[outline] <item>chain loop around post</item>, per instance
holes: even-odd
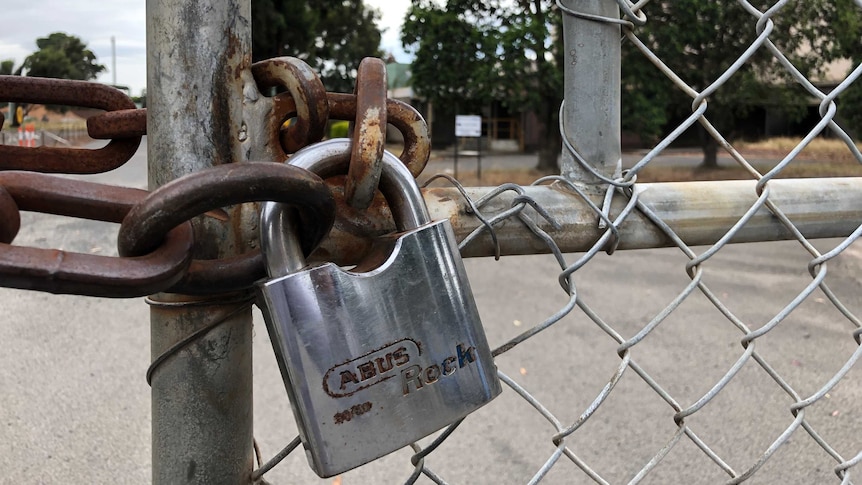
[[[193,236],[191,224],[183,223],[174,228],[152,248],[133,258],[120,258],[70,252],[54,249],[43,249],[0,244],[0,279],[5,287],[43,291],[52,293],[124,298],[143,296],[161,291],[175,284],[185,273],[191,259]],[[141,190],[67,179],[38,173],[9,171],[0,173],[0,185],[10,195],[20,210],[25,210],[109,222],[119,223],[135,203],[144,199],[147,193]]]
[[[259,89],[264,90],[276,87],[281,87],[287,89],[294,101],[292,109],[284,109],[279,106],[278,97],[274,98],[275,105],[271,112],[275,126],[281,127],[283,123],[295,115],[294,121],[285,129],[280,131],[280,142],[285,153],[292,153],[307,145],[321,140],[325,134],[329,113],[325,87],[316,72],[302,60],[291,57],[279,57],[258,62],[252,65],[252,72]]]
[[[301,242],[304,253],[309,254],[329,232],[335,218],[335,203],[327,186],[319,176],[300,168],[273,162],[244,162],[217,166],[189,174],[166,184],[152,192],[146,199],[132,209],[122,222],[118,238],[118,246],[121,256],[132,256],[148,252],[162,240],[164,234],[176,225],[212,209],[240,203],[271,200],[296,206],[303,228]],[[266,274],[260,251],[255,250],[231,258],[212,260],[194,260],[186,278],[168,291],[176,293],[197,294],[220,293],[246,288]]]
[[[22,170],[49,173],[88,174],[105,172],[118,168],[128,161],[136,152],[141,140],[140,134],[131,136],[115,138],[104,147],[94,150],[57,147],[22,147],[7,145],[0,145],[0,170]],[[0,101],[8,102],[53,104],[102,109],[107,111],[128,110],[137,108],[131,99],[119,90],[103,84],[82,81],[14,76],[0,76]]]
[[[363,210],[369,206],[379,183],[383,164],[383,155],[386,140],[387,112],[386,107],[387,87],[386,67],[382,59],[368,57],[363,59],[359,65],[355,90],[357,104],[351,137],[352,141],[351,156],[345,187],[345,195],[349,205],[356,209]]]

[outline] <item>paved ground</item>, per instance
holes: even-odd
[[[0,289],[0,445],[0,484],[143,483],[149,482],[149,391],[143,376],[149,361],[148,309],[142,300],[107,300]],[[469,484],[526,483],[554,451],[552,426],[508,387],[498,399],[470,417],[426,463],[450,483]],[[497,359],[498,367],[530,391],[566,424],[574,422],[615,372],[619,362],[614,341],[577,310],[560,323]],[[711,388],[742,354],[739,332],[701,296],[695,294],[636,348],[635,358],[680,404],[691,405]],[[629,370],[608,400],[569,442],[570,448],[612,483],[626,483],[675,433],[672,409]],[[690,282],[683,268],[686,260],[678,250],[650,250],[599,256],[575,276],[581,297],[624,337],[632,337]],[[687,422],[735,470],[745,470],[792,421],[789,398],[760,368],[749,363],[719,397]],[[805,268],[809,258],[795,242],[738,245],[724,250],[707,265],[706,282],[737,315],[754,328],[765,323],[811,281]],[[467,267],[491,345],[498,345],[555,312],[567,299],[556,283],[557,265],[550,256],[467,260]],[[759,351],[803,395],[811,395],[836,372],[857,347],[849,336],[853,328],[817,293],[760,344]],[[295,435],[293,419],[260,315],[255,313],[255,434],[266,457],[274,454]],[[813,426],[847,459],[862,449],[862,381],[856,369],[806,415]],[[26,214],[17,244],[61,247],[68,250],[100,254],[114,253],[116,225]],[[805,484],[836,483],[833,460],[800,429],[750,483]],[[402,451],[337,479],[319,480],[308,470],[304,456],[296,452],[266,477],[273,483],[379,484],[402,482],[410,473],[409,452]],[[643,483],[721,484],[727,476],[685,438]],[[852,310],[862,310],[862,251],[857,245],[831,264],[827,280]],[[95,178],[131,186],[146,186],[142,153],[129,166]],[[588,477],[564,457],[543,483],[557,484],[588,483]],[[834,247],[836,240],[818,241],[820,248]]]
[[[480,157],[472,156],[467,157],[459,156],[457,166],[459,173],[476,173],[477,169],[485,170],[508,170],[533,168],[537,162],[536,154],[502,153],[498,152],[484,154]],[[650,166],[660,166],[697,167],[702,161],[702,156],[696,147],[689,149],[669,149],[664,151],[650,162]],[[429,170],[433,168],[435,172],[455,173],[455,161],[454,152],[450,150],[438,150],[433,152],[429,165]],[[633,150],[623,153],[623,168],[631,168],[647,154],[647,150]],[[718,164],[722,167],[736,166],[737,162],[723,152],[718,155]],[[755,166],[768,165],[773,166],[776,161],[757,157],[747,160]]]

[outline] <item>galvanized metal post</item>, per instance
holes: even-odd
[[[615,0],[563,0],[562,5],[584,16],[565,14],[563,24],[565,43],[565,105],[562,116],[565,129],[565,135],[581,156],[601,174],[609,177],[613,175],[621,158],[620,129],[621,30],[619,24],[602,21],[597,18],[619,19],[619,9]],[[571,180],[591,184],[600,182],[597,178],[582,168],[571,153],[564,148],[561,166],[562,175]]]
[[[249,0],[192,0],[180,2],[172,0],[147,0],[148,103],[149,183],[151,189],[183,175],[214,165],[244,161],[243,92],[249,85],[251,31]],[[153,484],[195,483],[202,484],[250,484],[253,464],[252,420],[252,327],[250,306],[239,312],[168,358],[153,372],[152,393]],[[155,296],[151,314],[151,351],[154,359],[190,333],[237,309],[228,296],[220,304],[190,296],[160,294]],[[241,224],[199,219],[195,221],[196,257],[205,259],[243,252],[251,239]],[[243,210],[234,207],[232,216]]]

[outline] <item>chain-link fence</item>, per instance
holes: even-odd
[[[566,33],[628,41],[665,73],[665,77],[692,99],[693,113],[628,169],[623,171],[617,137],[609,151],[580,123],[586,98],[618,110],[619,86],[601,86],[601,94],[569,85],[560,118],[564,137],[563,176],[546,177],[527,187],[509,184],[494,188],[465,188],[449,177],[432,180],[424,192],[433,216],[450,215],[465,256],[509,255],[499,260],[466,260],[467,267],[504,387],[503,395],[442,433],[325,483],[743,483],[852,483],[853,468],[862,458],[858,436],[861,391],[855,366],[862,343],[862,324],[854,312],[860,304],[861,251],[855,242],[862,233],[862,186],[856,178],[789,180],[780,178],[812,139],[827,132],[845,142],[848,154],[862,163],[862,153],[835,120],[837,100],[862,72],[859,67],[827,93],[810,82],[769,39],[773,20],[790,1],[780,1],[763,12],[740,0],[758,37],[748,50],[710,85],[697,91],[671,71],[639,37],[639,27],[650,21],[643,1],[558,2]],[[709,101],[753,55],[773,55],[794,81],[820,102],[820,120],[799,144],[764,170],[747,159],[709,121]],[[258,323],[254,338],[256,480],[308,483],[316,478],[308,468],[267,337]],[[637,184],[637,174],[661,159],[673,141],[698,122],[750,177],[751,181]],[[584,67],[600,79],[619,75],[618,59],[602,58]],[[197,476],[194,462],[183,462],[190,480]],[[234,314],[204,324],[204,333]],[[209,354],[188,350],[192,362]],[[170,313],[172,302],[152,302]],[[783,241],[735,245],[730,242]]]
[[[448,178],[482,224],[460,242],[465,250],[479,238],[499,249],[497,227],[511,221],[547,247],[559,268],[533,258],[506,262],[515,269],[495,271],[493,277],[474,276],[474,286],[495,286],[493,305],[505,307],[486,318],[502,380],[512,393],[480,412],[420,447],[411,459],[416,468],[408,483],[423,475],[436,483],[639,483],[827,483],[851,483],[851,470],[862,458],[857,437],[859,387],[852,377],[859,356],[862,327],[853,309],[858,305],[858,250],[853,245],[862,232],[859,207],[849,208],[854,230],[847,238],[814,243],[818,232],[800,229],[797,214],[788,215],[787,206],[827,189],[820,181],[804,181],[798,198],[778,200],[776,181],[812,140],[828,132],[845,143],[849,155],[862,162],[862,155],[848,133],[835,122],[836,100],[862,73],[859,67],[827,92],[817,87],[770,40],[773,20],[789,2],[779,2],[763,12],[741,0],[757,40],[711,84],[697,91],[675,73],[638,36],[638,26],[650,21],[642,9],[648,2],[618,1],[622,19],[558,4],[563,14],[588,22],[621,27],[624,36],[692,101],[692,113],[629,169],[598,167],[579,152],[563,124],[564,144],[579,173],[593,175],[608,189],[601,205],[584,192],[592,190],[563,177],[544,177],[533,185],[553,184],[580,197],[603,233],[580,255],[565,255],[555,241],[556,212],[513,183],[477,195]],[[654,210],[662,194],[646,202],[636,175],[656,160],[679,137],[698,122],[755,182],[746,186],[750,196],[730,226],[710,246],[678,231]],[[749,162],[710,122],[709,102],[754,55],[773,55],[794,81],[819,101],[820,120],[795,147],[765,170]],[[627,241],[619,232],[638,212],[677,249],[622,255],[614,250]],[[556,274],[566,303],[540,323],[529,311],[532,293],[550,290],[534,282],[534,273]],[[728,243],[758,237],[742,236],[756,214],[768,214],[776,226],[772,237],[794,241],[733,247]],[[489,211],[490,203],[506,192],[512,196]],[[729,182],[715,190],[740,195]],[[855,191],[856,181],[841,181]],[[695,184],[685,190],[708,190]],[[514,303],[500,302],[516,294]]]

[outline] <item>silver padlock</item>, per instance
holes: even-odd
[[[419,189],[407,168],[391,153],[385,152],[380,188],[389,203],[400,232],[383,238],[378,245],[388,250],[348,271],[332,263],[307,267],[295,236],[289,208],[274,202],[264,204],[261,220],[261,245],[271,280],[260,284],[263,312],[311,468],[322,478],[333,476],[395,451],[468,415],[497,396],[502,390],[449,220],[432,222]],[[316,144],[294,154],[289,162],[325,177],[346,173],[350,154],[350,141],[338,139]]]

